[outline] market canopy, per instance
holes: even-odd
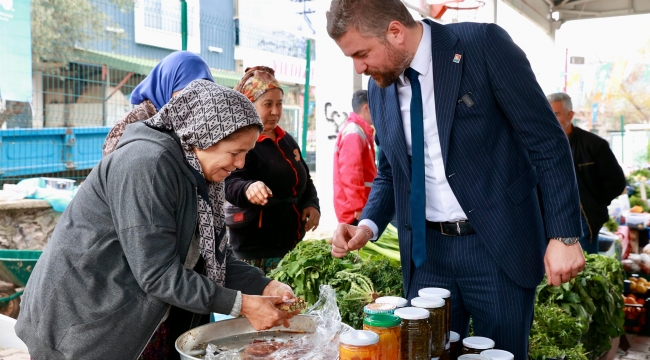
[[[560,27],[562,23],[572,20],[600,18],[628,15],[643,14],[650,13],[650,1],[632,0],[501,0],[505,3],[517,10],[523,15],[546,31],[550,35]]]
[[[78,60],[105,65],[112,69],[120,70],[145,75],[149,74],[153,68],[160,60],[155,60],[123,55],[100,51],[84,49],[75,49]],[[243,75],[235,72],[210,68],[211,72],[216,83],[228,87],[232,88],[238,83]]]

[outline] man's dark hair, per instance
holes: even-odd
[[[352,108],[355,113],[359,114],[364,104],[368,104],[368,91],[366,90],[358,90],[353,94],[352,103]]]
[[[327,21],[327,30],[330,37],[336,41],[342,37],[349,29],[355,29],[365,36],[373,36],[384,40],[389,24],[393,21],[397,21],[409,28],[415,27],[416,23],[406,7],[401,0],[332,0],[330,10],[326,13]]]

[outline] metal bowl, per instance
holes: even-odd
[[[302,334],[313,333],[316,329],[313,317],[309,315],[298,315],[290,320],[290,328],[278,327],[263,331],[256,331],[251,325],[248,319],[241,317],[233,319],[220,321],[201,326],[188,331],[181,335],[175,342],[175,348],[180,354],[182,360],[201,360],[205,354],[205,348],[208,343],[218,344],[221,347],[226,347],[232,349],[240,348],[248,344],[255,339],[274,339],[286,341]]]

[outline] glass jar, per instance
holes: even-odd
[[[404,307],[396,310],[395,315],[401,318],[401,359],[406,360],[431,360],[431,355],[430,326],[429,321],[430,313],[426,309],[411,307]]]
[[[450,334],[449,353],[450,351],[450,360],[457,360],[460,355],[460,346],[459,342],[460,340],[460,336],[458,333],[451,331]]]
[[[446,336],[445,339],[445,343],[449,343],[450,336],[451,314],[451,293],[448,289],[431,287],[432,288],[423,288],[418,291],[418,296],[425,298],[442,298],[445,302],[445,332]]]
[[[428,298],[416,297],[411,300],[411,305],[414,307],[427,309],[431,315],[429,319],[431,328],[431,356],[434,358],[442,356],[445,350],[447,344],[446,341],[445,316],[446,316],[445,309],[445,302],[440,298]]]
[[[385,297],[380,297],[375,300],[375,303],[380,304],[391,304],[396,306],[396,308],[402,308],[407,306],[408,302],[405,298],[393,296],[383,296]]]
[[[379,334],[379,360],[400,360],[401,340],[401,319],[395,315],[387,314],[375,314],[366,316],[364,319],[363,329]]]
[[[473,337],[468,337],[463,340],[463,345],[462,354],[475,354],[479,355],[482,352],[486,350],[493,349],[495,345],[494,341],[488,338],[484,337],[475,336]]]
[[[339,360],[379,360],[379,335],[371,331],[357,330],[351,330],[340,335],[339,352]]]
[[[491,359],[492,360],[514,360],[514,355],[508,351],[493,349],[490,350],[486,350],[482,352],[481,351],[481,355],[485,356]]]
[[[462,355],[457,359],[460,360],[491,360],[490,358],[483,355],[471,354],[465,354],[467,355]]]
[[[388,314],[392,315],[394,312],[396,308],[396,306],[392,304],[380,303],[370,303],[372,304],[365,305],[364,308],[364,314],[366,315],[383,314]]]

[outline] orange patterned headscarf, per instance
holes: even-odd
[[[255,102],[259,98],[268,91],[272,89],[279,89],[283,92],[282,87],[275,77],[273,69],[265,66],[255,66],[257,67],[247,68],[244,75],[240,81],[235,87],[234,89],[247,97],[251,102]]]

